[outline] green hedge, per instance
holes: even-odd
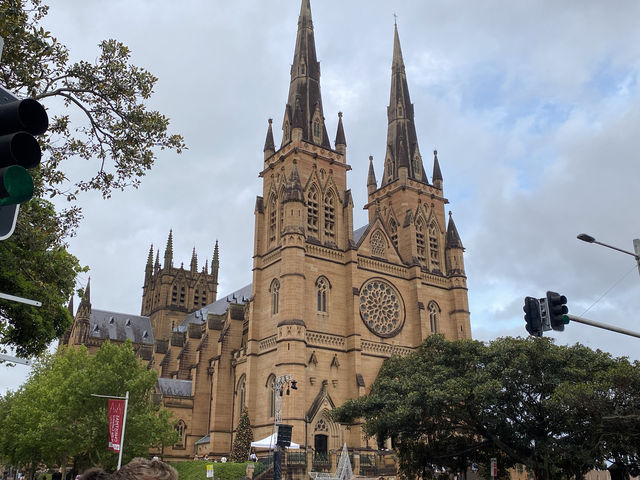
[[[178,471],[180,480],[208,480],[206,476],[206,464],[213,464],[215,480],[238,480],[246,476],[246,467],[247,463],[235,463],[229,462],[223,463],[219,462],[203,461],[191,461],[170,463]]]

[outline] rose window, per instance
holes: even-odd
[[[399,293],[394,286],[382,279],[372,279],[365,283],[360,290],[360,315],[364,323],[371,332],[381,337],[390,337],[394,336],[399,332],[403,325],[405,315],[403,302]]]

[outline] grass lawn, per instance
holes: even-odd
[[[215,463],[210,461],[191,461],[170,463],[178,471],[180,480],[207,480],[206,473],[206,464],[212,464],[214,469],[215,480],[238,480],[242,478],[246,475],[246,467],[247,463],[235,463],[229,462],[223,463],[219,462]]]

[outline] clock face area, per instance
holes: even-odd
[[[373,333],[378,336],[387,338],[392,337],[398,334],[402,328],[405,318],[405,310],[403,301],[401,296],[397,289],[391,284],[385,280],[378,278],[374,278],[365,282],[360,290],[360,316],[366,327]]]

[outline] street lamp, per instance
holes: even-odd
[[[638,269],[640,274],[640,239],[634,239],[633,241],[634,249],[635,253],[613,246],[597,241],[593,236],[583,233],[576,235],[578,239],[588,243],[593,243],[607,247],[632,256],[634,257],[638,265]]]

